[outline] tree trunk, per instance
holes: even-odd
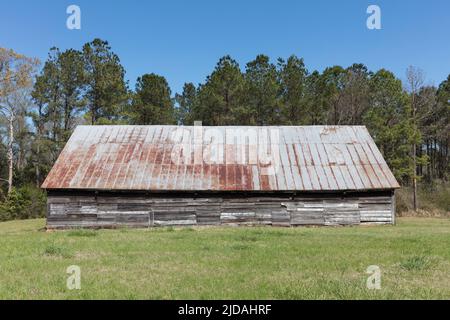
[[[39,188],[40,186],[40,166],[39,168],[40,162],[40,143],[41,145],[40,136],[40,129],[38,129],[38,136],[36,150],[36,162],[35,167],[36,183],[36,187]]]
[[[416,136],[417,132],[416,117],[415,93],[413,89],[412,96],[412,102],[413,122],[415,135],[414,138],[412,155],[413,157],[413,210],[416,212],[418,208],[417,189],[417,157],[416,153],[417,149]]]
[[[14,116],[11,112],[11,114],[9,118],[9,133],[8,154],[8,163],[9,167],[8,176],[8,195],[11,193],[13,184],[13,152],[14,132],[14,126],[13,128],[14,121]]]
[[[414,141],[413,148],[413,166],[414,170],[413,175],[413,207],[414,211],[417,211],[418,207],[417,192],[417,177],[416,155],[416,151],[417,147],[415,142]]]

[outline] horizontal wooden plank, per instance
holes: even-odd
[[[87,226],[112,226],[129,225],[144,226],[206,224],[216,225],[221,223],[228,224],[248,225],[255,224],[288,226],[293,225],[306,225],[311,224],[318,225],[353,224],[371,222],[392,222],[392,198],[383,196],[357,197],[332,197],[328,195],[300,196],[292,197],[268,195],[264,196],[244,196],[192,197],[148,196],[103,196],[99,197],[89,196],[65,196],[50,196],[48,203],[48,226],[76,225]]]

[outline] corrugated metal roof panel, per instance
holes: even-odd
[[[316,191],[391,189],[399,186],[366,128],[362,126],[221,127],[147,126],[78,126],[64,148],[42,187],[48,189],[146,190],[233,191]]]

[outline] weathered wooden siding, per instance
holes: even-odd
[[[354,225],[364,223],[394,223],[394,197],[392,192],[379,192],[344,194],[304,194],[300,195],[278,194],[212,194],[192,195],[119,193],[59,192],[51,191],[48,196],[47,228],[65,228],[88,227],[111,228],[124,226],[131,227],[146,227],[192,225],[262,225],[285,226],[320,225]]]

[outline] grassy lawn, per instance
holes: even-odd
[[[17,221],[0,223],[0,299],[180,299],[404,299],[450,299],[450,219],[416,218],[400,218],[396,226],[297,228],[246,227],[196,228],[127,229],[94,231],[83,230],[43,232],[44,220]],[[378,265],[382,271],[381,290],[367,290],[365,269],[370,265]],[[66,285],[66,267],[77,264],[81,269],[81,290],[67,290]]]

